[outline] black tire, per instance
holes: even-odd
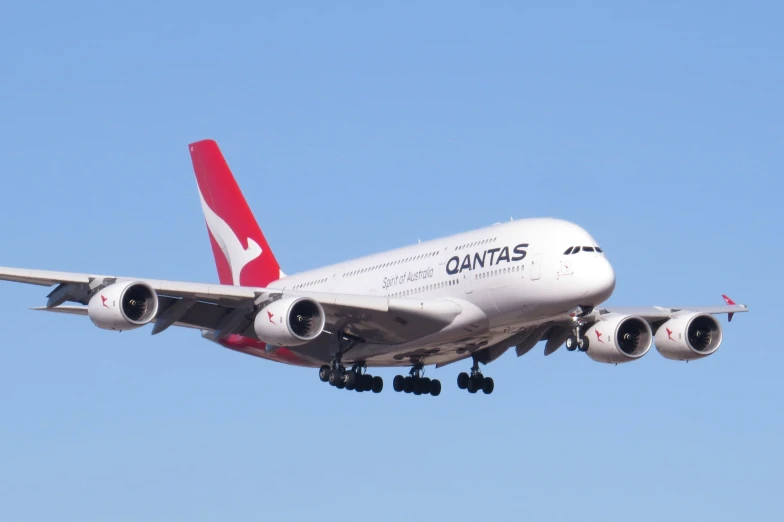
[[[328,382],[329,380],[329,376],[331,369],[328,365],[324,365],[320,368],[319,373],[319,379],[323,382]]]
[[[393,388],[395,392],[402,392],[404,388],[404,377],[401,375],[396,375],[393,380]]]
[[[420,389],[421,393],[425,395],[430,394],[431,381],[432,380],[426,377],[425,377],[420,379]]]
[[[484,394],[488,394],[488,395],[492,393],[494,389],[494,383],[493,379],[489,377],[485,377],[482,382],[481,387]]]
[[[469,376],[466,372],[462,372],[458,375],[457,380],[457,384],[459,389],[467,389],[468,384],[469,380]]]
[[[469,393],[475,394],[480,388],[478,380],[476,378],[472,377],[473,378],[470,378],[467,385],[467,389]]]
[[[416,395],[421,395],[422,393],[422,387],[421,378],[417,377],[413,377],[413,394]]]
[[[358,380],[359,375],[358,375],[353,371],[348,371],[345,375],[344,382],[347,389],[354,389]]]
[[[577,345],[578,349],[582,352],[587,352],[589,348],[590,343],[588,338],[586,337],[581,337],[578,342]]]
[[[574,351],[577,347],[577,340],[575,336],[569,336],[566,341],[566,349],[569,351]]]
[[[430,392],[431,396],[436,396],[440,395],[441,391],[441,384],[439,380],[435,379],[433,379],[430,384]]]
[[[342,382],[344,381],[338,381],[338,383],[334,386],[339,389],[344,389],[345,387],[345,383]]]
[[[372,379],[372,392],[378,394],[376,393],[380,393],[383,389],[383,381],[382,377],[378,376],[374,376]]]
[[[363,374],[361,378],[363,382],[363,391],[368,391],[372,390],[373,384],[373,376],[372,376],[368,374]]]
[[[335,386],[340,382],[342,381],[341,375],[339,371],[337,370],[331,370],[328,379],[328,383],[329,381],[330,385]]]
[[[412,377],[408,376],[404,378],[404,392],[407,393],[412,393],[414,389],[414,381]]]

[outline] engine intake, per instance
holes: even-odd
[[[261,341],[273,346],[297,346],[309,342],[322,333],[325,325],[325,316],[322,306],[316,301],[309,298],[283,298],[268,305],[257,314],[254,323],[254,330]]]
[[[660,354],[666,358],[674,360],[696,360],[712,354],[718,349],[722,341],[722,329],[716,318],[707,314],[691,313],[675,316],[657,329],[655,340],[656,347]]]
[[[615,314],[607,314],[589,328],[584,335],[589,342],[587,353],[590,358],[598,362],[617,364],[638,359],[646,354],[652,345],[653,335],[650,325],[641,317]]]
[[[119,331],[128,330],[140,327],[148,323],[156,316],[158,309],[158,301],[157,294],[149,284],[142,282],[127,281],[129,282],[120,282],[110,285],[96,293],[90,300],[88,304],[88,315],[94,324],[100,328]]]

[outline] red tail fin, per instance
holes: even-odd
[[[201,198],[201,202],[221,284],[263,287],[281,277],[280,268],[232,174],[216,142],[211,140],[204,140],[190,144],[189,148]]]

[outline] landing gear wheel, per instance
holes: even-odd
[[[337,384],[342,382],[342,376],[339,370],[337,369],[332,369],[329,374],[328,379],[329,384],[333,386],[337,386]]]
[[[355,371],[346,372],[343,380],[346,388],[350,390],[354,388],[359,377]]]
[[[423,393],[422,386],[422,382],[420,378],[418,377],[413,377],[413,394],[418,396],[422,394]]]
[[[426,377],[420,379],[420,387],[421,393],[426,395],[430,394],[430,390],[431,384],[432,383],[431,379],[430,379]]]
[[[569,351],[573,351],[577,348],[578,344],[578,342],[576,336],[569,336],[566,341],[566,349]]]
[[[489,377],[485,377],[482,381],[481,386],[481,388],[484,394],[488,394],[488,395],[492,393],[494,389],[494,383],[493,379]]]
[[[412,393],[414,389],[414,380],[413,378],[409,376],[404,378],[404,386],[403,391],[406,393]]]
[[[589,339],[586,337],[582,337],[578,340],[577,344],[578,350],[584,352],[588,351],[590,343],[589,344]]]
[[[393,388],[395,392],[402,392],[404,389],[404,384],[405,378],[401,375],[396,375],[393,380]]]
[[[479,390],[479,384],[476,378],[469,378],[468,384],[466,389],[467,389],[469,393],[474,394]]]
[[[328,382],[331,369],[329,365],[322,365],[319,371],[319,379],[323,382]]]
[[[463,372],[459,374],[457,378],[457,382],[458,388],[463,389],[467,389],[468,384],[469,380],[469,375],[465,372]]]
[[[440,395],[441,389],[441,384],[439,380],[435,379],[433,379],[430,383],[430,395],[435,397],[439,395]]]
[[[345,383],[341,380],[342,381],[338,381],[335,385],[336,388],[340,389],[344,389],[345,387]]]
[[[372,379],[372,386],[371,388],[373,393],[380,393],[383,389],[383,379],[379,376],[374,376]]]
[[[372,389],[373,385],[373,378],[370,374],[365,374],[361,376],[361,378],[363,382],[363,388],[365,391],[369,391]]]

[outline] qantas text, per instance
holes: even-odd
[[[510,247],[494,248],[488,249],[482,252],[468,253],[464,257],[456,256],[449,259],[446,266],[447,274],[454,275],[466,270],[474,270],[488,266],[492,266],[497,265],[503,262],[507,263],[520,261],[524,259],[526,255],[526,248],[530,245],[527,243],[519,244],[512,248],[512,256],[510,257]]]

